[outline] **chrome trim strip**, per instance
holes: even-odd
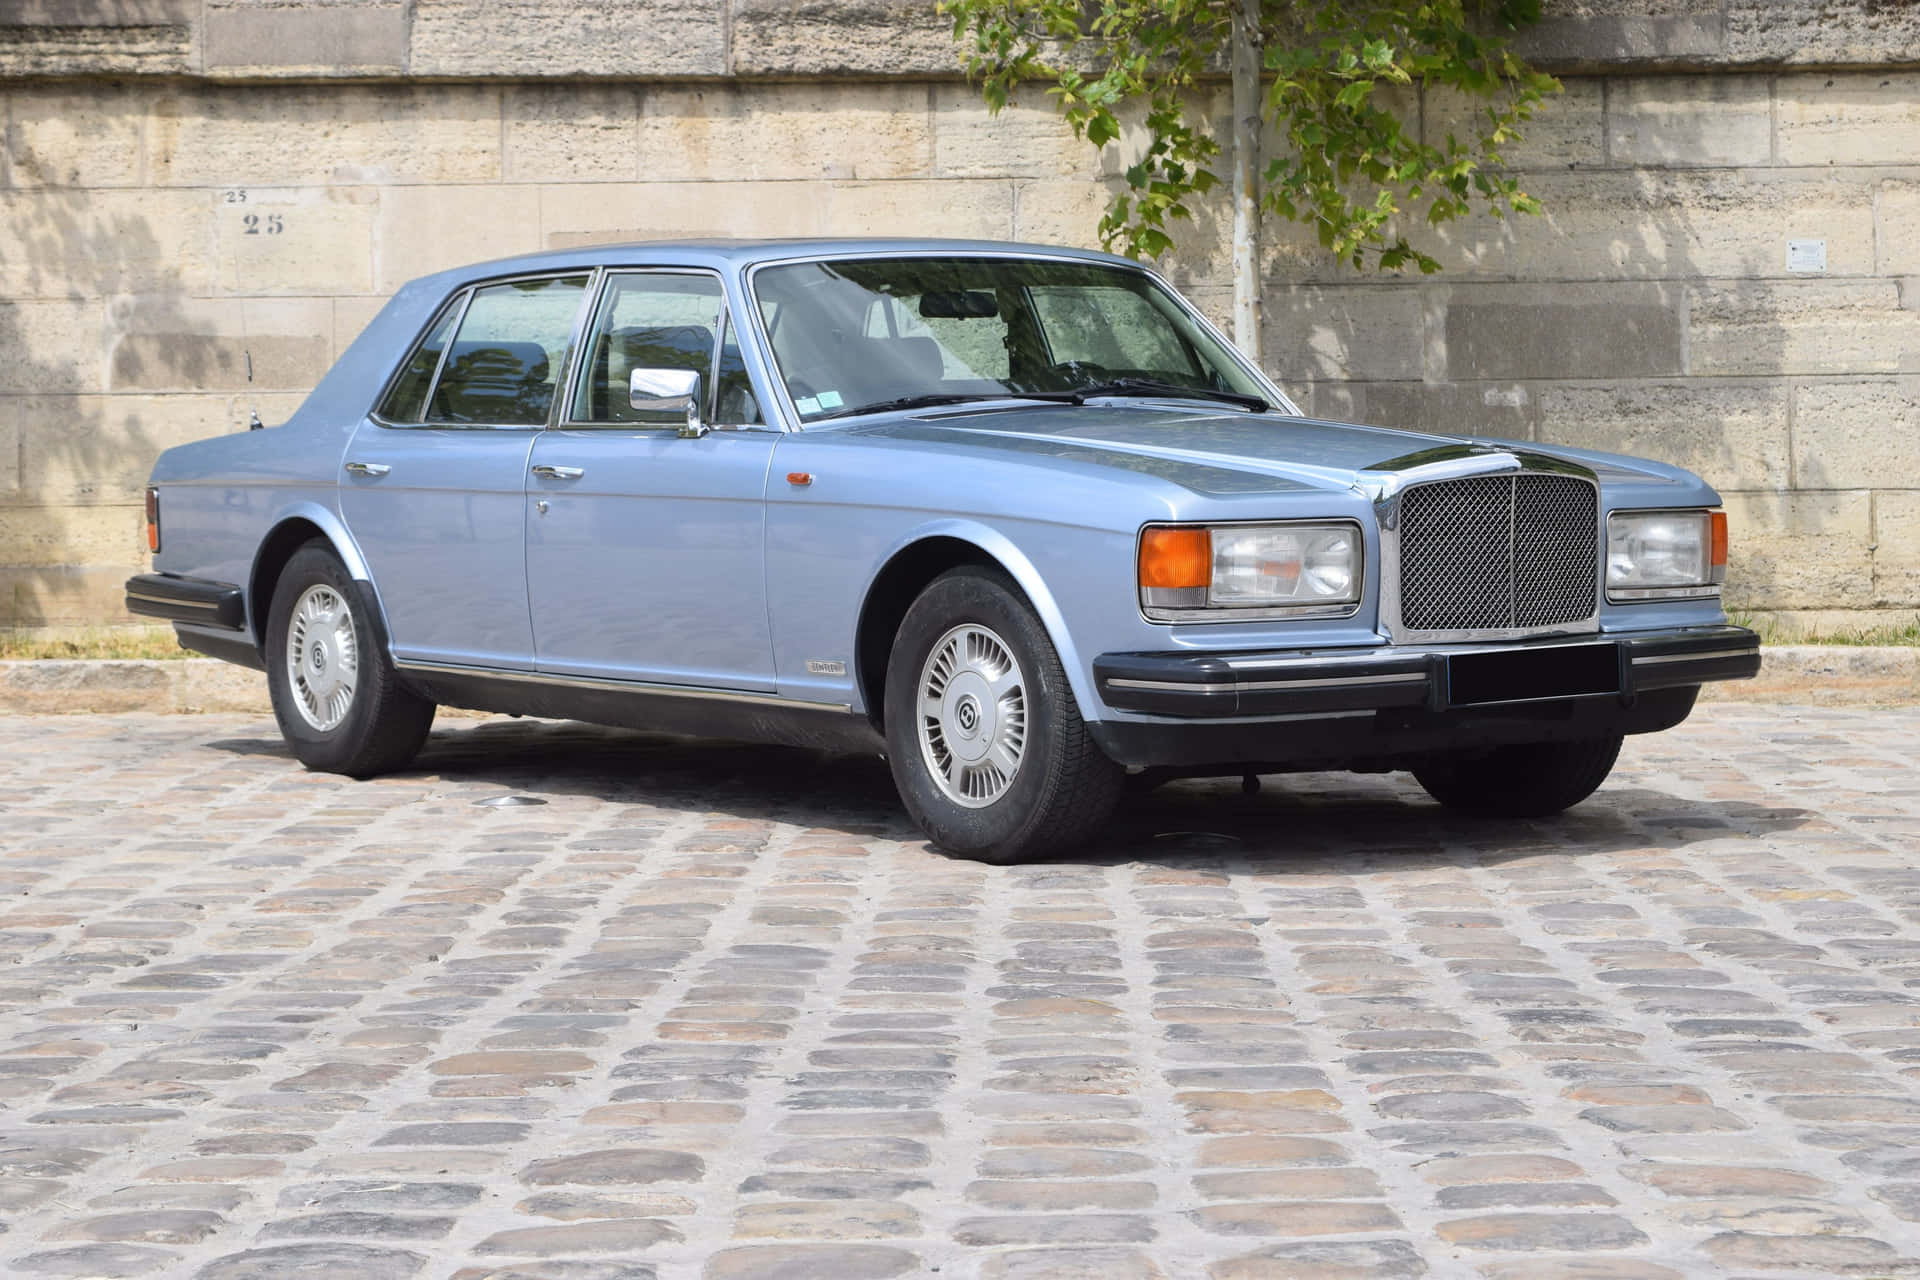
[[[1366,685],[1424,683],[1428,678],[1425,673],[1413,672],[1289,681],[1214,683],[1183,681],[1161,681],[1126,678],[1111,678],[1103,682],[1107,688],[1215,693],[1261,692],[1294,689],[1312,689]]]
[[[1259,672],[1282,671],[1295,667],[1334,668],[1350,665],[1359,666],[1374,665],[1386,660],[1413,657],[1424,658],[1427,654],[1418,650],[1398,650],[1373,648],[1354,655],[1341,655],[1322,657],[1315,655],[1257,661],[1237,661],[1231,658],[1222,659],[1235,672]]]
[[[1242,683],[1237,686],[1240,690],[1254,692],[1293,689],[1307,689],[1325,687],[1346,687],[1360,685],[1402,684],[1425,683],[1428,679],[1428,674],[1420,672],[1413,672],[1299,681],[1277,681]]]
[[[1651,601],[1716,598],[1722,594],[1722,586],[1718,584],[1705,584],[1693,586],[1675,587],[1609,589],[1607,595],[1609,601],[1615,603],[1640,603]]]
[[[604,265],[595,268],[589,279],[584,304],[577,310],[574,323],[570,330],[561,380],[556,388],[554,404],[550,408],[547,430],[565,425],[571,416],[587,359],[585,347],[610,291],[609,283],[614,273]]]
[[[1666,655],[1654,655],[1640,656],[1633,658],[1633,665],[1660,665],[1683,662],[1706,661],[1749,656],[1759,653],[1759,645],[1742,648]]]
[[[1125,688],[1141,690],[1165,690],[1211,694],[1226,694],[1237,693],[1240,687],[1238,683],[1145,680],[1126,678],[1110,678],[1103,683],[1109,688]]]
[[[125,594],[126,598],[145,601],[172,607],[186,607],[217,611],[220,607],[219,603],[202,601],[176,597],[164,597],[127,590]]]
[[[1312,722],[1341,719],[1370,718],[1377,714],[1374,709],[1362,710],[1305,712],[1278,714],[1259,714],[1215,717],[1202,719],[1139,715],[1120,723],[1182,725],[1230,725],[1237,724],[1264,725],[1287,722]]]
[[[816,702],[741,691],[637,681],[618,680],[537,672],[527,672],[459,665],[395,659],[394,666],[403,671],[494,679],[515,682],[687,698],[696,700],[733,702],[791,709],[851,713],[851,704]]]

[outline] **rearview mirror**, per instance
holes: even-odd
[[[995,317],[998,313],[998,304],[995,294],[989,290],[954,290],[950,291],[932,291],[922,294],[917,309],[923,318],[943,318],[954,319]]]
[[[684,415],[684,423],[678,427],[679,436],[698,439],[710,430],[701,417],[701,375],[696,371],[676,369],[634,369],[630,376],[630,405],[636,412]]]

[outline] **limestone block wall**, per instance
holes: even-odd
[[[958,77],[946,25],[921,0],[12,0],[0,8],[0,624],[120,620],[121,581],[144,564],[138,492],[154,455],[169,445],[284,417],[401,280],[457,263],[572,243],[681,235],[941,234],[1087,244],[1122,156],[1096,154],[1070,137],[1040,99],[990,118]],[[1663,457],[1700,470],[1724,491],[1735,533],[1734,606],[1831,626],[1911,616],[1920,605],[1920,6],[1872,0],[1563,0],[1528,38],[1531,53],[1563,72],[1567,87],[1512,154],[1549,216],[1422,233],[1448,269],[1436,278],[1370,278],[1322,261],[1300,236],[1275,229],[1266,251],[1267,366],[1315,413],[1458,432],[1577,443]],[[1216,315],[1226,310],[1225,219],[1208,210],[1165,270]],[[1407,102],[1410,118],[1437,137],[1461,108],[1440,98]]]

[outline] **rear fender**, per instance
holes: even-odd
[[[258,645],[264,646],[268,599],[256,599],[255,585],[260,583],[266,553],[286,527],[297,522],[304,522],[317,528],[354,579],[363,584],[362,594],[375,610],[377,631],[384,637],[388,634],[382,605],[364,557],[344,523],[334,511],[313,501],[301,501],[278,510],[256,552],[248,579],[247,606],[249,627]]]

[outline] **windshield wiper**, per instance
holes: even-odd
[[[930,393],[896,398],[843,408],[815,416],[807,421],[817,422],[859,414],[878,413],[965,403],[974,403],[1001,400],[1015,400],[1079,404],[1088,392],[1081,391],[1037,392],[1005,390],[987,393]]]
[[[1272,408],[1264,398],[1252,394],[1209,388],[1196,387],[1149,378],[1125,377],[1074,389],[1068,393],[1074,403],[1083,403],[1086,399],[1096,397],[1143,397],[1201,399],[1233,404],[1259,413]]]
[[[1055,391],[1005,391],[989,393],[928,393],[901,397],[842,408],[806,419],[812,423],[861,414],[879,413],[1003,399],[1080,405],[1092,397],[1147,397],[1201,399],[1232,404],[1262,413],[1272,407],[1263,398],[1250,394],[1207,388],[1200,388],[1148,378],[1126,377],[1077,388]]]
[[[986,399],[1009,398],[998,394],[985,396],[977,393],[929,393],[901,397],[847,407],[814,416],[806,421],[816,422],[858,414],[877,413],[964,403]]]

